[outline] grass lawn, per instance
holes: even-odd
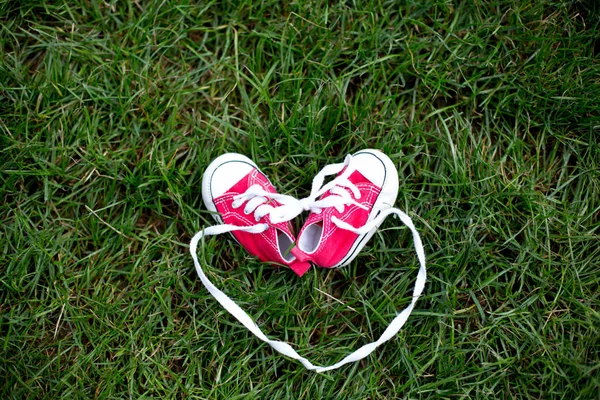
[[[497,0],[352,1],[236,2],[204,1],[0,0],[0,399],[46,398],[351,399],[431,398],[592,399],[600,392],[600,7],[597,1]],[[364,148],[380,148],[397,164],[401,182],[396,206],[413,217],[426,249],[429,276],[424,295],[402,331],[365,360],[319,375],[278,354],[246,330],[212,298],[197,277],[188,248],[191,235],[214,222],[200,199],[202,173],[211,160],[225,152],[240,152],[252,158],[283,193],[305,197],[315,174],[324,166]],[[300,279],[291,271],[258,262],[225,236],[207,239],[199,255],[211,280],[248,311],[268,335],[287,342],[316,364],[331,365],[365,343],[377,339],[397,312],[408,305],[418,266],[409,230],[390,217],[353,263],[342,270],[312,269]]]

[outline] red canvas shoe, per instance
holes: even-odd
[[[258,257],[261,261],[288,266],[300,276],[310,267],[310,263],[298,261],[289,251],[295,240],[287,221],[273,223],[270,218],[270,213],[283,204],[298,201],[293,197],[279,194],[269,180],[248,157],[234,153],[227,153],[214,160],[204,173],[202,185],[202,195],[206,208],[213,212],[212,216],[220,225],[204,229],[204,235],[216,234],[230,232],[234,237],[249,253]]]
[[[305,201],[304,207],[311,211],[297,239],[297,246],[291,251],[299,260],[312,262],[319,266],[327,268],[335,268],[347,265],[356,257],[388,214],[396,199],[398,190],[398,174],[393,162],[381,151],[368,149],[346,157],[344,163],[331,165],[322,170],[313,182],[313,189],[310,198],[301,201]],[[337,177],[322,187],[325,176],[337,174]]]

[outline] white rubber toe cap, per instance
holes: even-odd
[[[378,187],[382,187],[386,178],[386,166],[384,162],[383,157],[387,158],[387,156],[378,150],[373,150],[369,149],[358,152],[353,155],[353,162],[357,171],[358,171],[366,178]]]
[[[202,194],[205,205],[209,211],[217,211],[214,203],[214,199],[224,194],[239,181],[254,169],[258,169],[256,165],[250,159],[243,155],[235,153],[227,153],[218,157],[209,165],[204,174],[202,185]]]
[[[392,160],[385,154],[379,150],[371,149],[366,149],[353,154],[353,163],[358,171],[366,178],[374,184],[381,188],[381,193],[375,205],[370,219],[376,215],[377,211],[387,208],[392,207],[397,197],[399,185],[397,170]]]

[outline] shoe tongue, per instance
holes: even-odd
[[[276,189],[272,185],[268,179],[258,170],[254,169],[232,186],[227,192],[239,193],[243,193],[250,187],[254,185],[259,185],[265,190],[269,192],[275,193]]]
[[[253,175],[255,174],[255,170],[253,170],[243,177],[236,183],[230,188],[225,192],[228,193],[242,193],[246,191],[246,189],[250,187],[250,186],[254,183],[250,181],[253,180]]]
[[[372,182],[368,179],[361,173],[357,170],[356,170],[351,173],[351,174],[348,179],[354,184],[366,183],[370,183],[373,184],[373,182]]]
[[[363,184],[368,183],[366,184],[375,185],[361,173],[358,170],[354,170],[347,179],[354,185]],[[332,195],[331,191],[329,190],[319,197],[319,199],[323,199]],[[348,191],[348,193],[352,194],[352,191],[348,188],[341,186],[344,190]],[[342,174],[345,171],[343,170],[338,176]]]

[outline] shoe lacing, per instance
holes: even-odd
[[[361,198],[360,190],[347,178],[356,170],[354,158],[349,154],[342,163],[328,165],[314,177],[311,192],[308,197],[299,200],[291,199],[283,205],[271,211],[271,222],[283,222],[294,218],[304,211],[308,211],[319,214],[326,208],[334,207],[340,213],[344,212],[345,206],[354,205],[364,210],[368,210],[367,206],[355,200]],[[331,222],[340,228],[361,235],[366,233],[379,226],[381,222],[391,214],[397,215],[409,228],[412,223],[410,217],[400,210],[390,207],[381,211],[377,216],[360,227],[355,227],[341,220],[335,216],[331,217]],[[327,184],[323,185],[326,176],[337,174],[343,172]],[[329,190],[330,195],[324,198],[318,199]],[[352,199],[350,192],[354,197]]]
[[[253,225],[243,226],[228,224],[220,224],[207,227],[198,233],[192,238],[191,245],[195,248],[200,240],[205,236],[209,236],[238,231],[257,234],[262,233],[269,229],[269,224],[260,221],[266,216],[271,215],[282,206],[274,206],[271,200],[275,200],[281,204],[286,205],[299,202],[292,196],[268,192],[259,185],[256,184],[251,186],[243,193],[233,196],[232,208],[236,209],[245,204],[243,212],[247,215],[252,214],[256,223]],[[290,220],[295,216],[287,216],[287,219],[275,222],[271,219],[271,223],[286,222]]]
[[[271,214],[281,206],[274,207],[270,201],[270,199],[275,200],[282,204],[291,204],[299,201],[292,196],[275,193],[265,191],[260,185],[255,184],[249,187],[244,193],[234,196],[231,206],[235,209],[241,207],[245,202],[246,204],[243,211],[246,215],[253,213],[255,221],[258,222],[265,216]],[[286,222],[294,218],[292,216],[279,222]]]
[[[361,193],[357,186],[349,180],[350,175],[356,170],[352,156],[348,154],[343,163],[329,165],[324,168],[314,177],[310,195],[306,198],[285,204],[274,211],[271,215],[271,220],[279,222],[291,217],[293,218],[305,211],[309,211],[319,215],[325,209],[333,207],[339,212],[344,212],[346,206],[354,205],[364,210],[368,210],[367,206],[355,200],[361,199]],[[339,173],[343,171],[340,175],[328,183],[324,185],[325,177]],[[326,197],[319,199],[323,194],[329,191],[330,195]],[[334,217],[331,221],[337,224],[338,219]],[[342,224],[341,228],[345,228]]]

